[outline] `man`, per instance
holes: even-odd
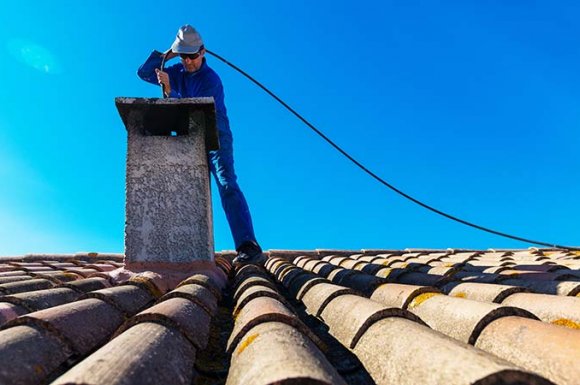
[[[185,25],[179,29],[175,40],[170,49],[163,53],[154,50],[138,71],[138,76],[148,82],[162,85],[165,96],[177,98],[200,97],[213,97],[215,102],[217,123],[220,147],[218,151],[209,151],[208,156],[208,162],[212,173],[216,181],[221,200],[234,240],[238,254],[233,263],[261,263],[265,260],[254,233],[250,212],[244,196],[237,182],[237,177],[234,170],[233,149],[233,140],[224,100],[224,93],[222,83],[218,75],[206,64],[204,44],[200,35],[191,25]],[[172,65],[164,70],[160,68],[165,57],[165,61],[180,56],[181,63]]]

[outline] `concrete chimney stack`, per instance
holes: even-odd
[[[115,102],[128,133],[128,145],[126,173],[125,265],[127,269],[145,270],[179,269],[190,270],[207,265],[213,265],[214,247],[211,199],[207,151],[217,149],[219,145],[215,120],[215,106],[212,98],[166,99],[116,98]]]

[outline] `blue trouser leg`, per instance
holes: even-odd
[[[234,170],[233,147],[231,135],[225,135],[220,132],[220,149],[216,151],[210,151],[208,155],[210,170],[216,181],[223,208],[230,227],[236,248],[245,242],[250,241],[256,241],[254,233],[250,212],[245,198],[237,182],[237,177]]]

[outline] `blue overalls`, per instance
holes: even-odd
[[[208,164],[217,184],[220,197],[234,240],[237,249],[246,242],[256,242],[250,212],[244,196],[237,182],[237,177],[234,170],[233,147],[233,140],[224,100],[224,93],[221,80],[215,71],[211,69],[203,57],[203,64],[197,72],[187,72],[181,63],[165,68],[170,80],[171,89],[170,98],[206,97],[212,96],[215,102],[216,110],[216,116],[220,147],[217,151],[208,151]],[[155,69],[161,67],[162,55],[159,51],[153,51],[147,60],[139,69],[137,73],[140,78],[150,83],[158,85]]]

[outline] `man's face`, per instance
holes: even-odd
[[[197,71],[201,68],[203,57],[205,53],[205,49],[201,49],[198,53],[194,54],[180,54],[182,64],[187,72],[193,72]]]

